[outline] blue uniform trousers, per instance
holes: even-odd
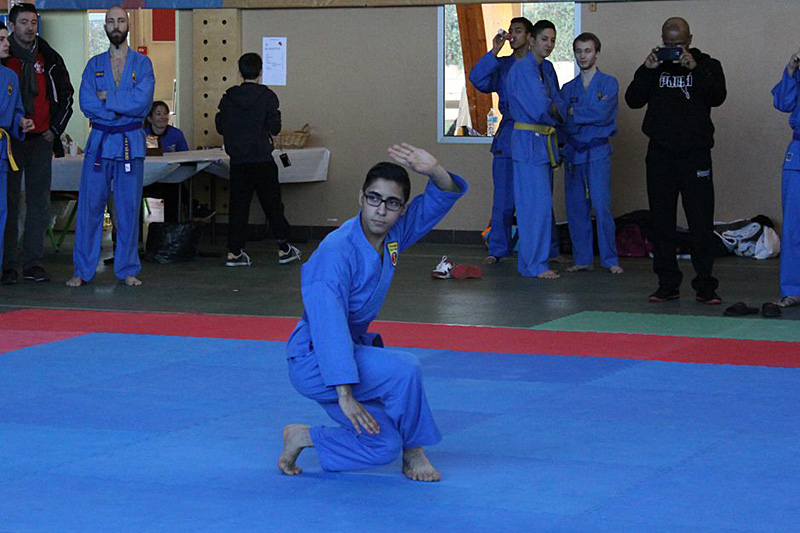
[[[597,223],[598,245],[602,265],[605,269],[619,264],[616,246],[615,225],[610,206],[610,158],[604,158],[584,164],[567,164],[565,171],[565,187],[566,209],[572,246],[573,261],[577,265],[593,265],[593,233],[591,221],[591,209],[594,208]]]
[[[3,170],[0,170],[0,268],[3,264],[4,234],[5,226],[7,215],[7,171]]]
[[[519,241],[518,256],[518,272],[525,277],[534,277],[550,269],[548,260],[553,254],[557,255],[557,240],[554,235],[554,222],[552,202],[552,170],[549,163],[539,164],[522,161],[514,161],[514,194],[517,216]]]
[[[79,192],[74,253],[75,275],[85,281],[90,281],[94,278],[100,255],[104,214],[113,181],[114,199],[117,217],[116,246],[114,257],[114,269],[116,277],[121,281],[127,276],[136,276],[141,269],[138,252],[139,212],[141,208],[141,195],[143,182],[144,160],[140,158],[129,160],[130,172],[125,172],[126,161],[102,159],[100,169],[94,168],[94,156],[88,153],[84,158]]]
[[[780,264],[780,290],[781,296],[800,296],[800,171],[784,169],[782,176],[782,201],[783,223],[781,241]]]
[[[513,251],[511,243],[511,239],[514,211],[513,162],[511,158],[494,156],[493,161],[493,179],[494,189],[491,219],[491,228],[488,238],[488,254],[499,258],[512,255]]]
[[[397,459],[402,449],[437,444],[441,438],[425,396],[420,365],[416,357],[411,354],[384,348],[356,345],[353,350],[361,381],[351,387],[354,398],[365,406],[380,425],[380,434],[370,435],[364,429],[359,436],[339,407],[335,388],[324,385],[314,353],[288,359],[291,382],[301,394],[320,403],[332,419],[339,423],[339,427],[314,426],[310,431],[311,440],[316,448],[321,466],[325,471],[348,471],[371,468],[387,464]]]

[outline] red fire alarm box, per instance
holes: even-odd
[[[142,54],[147,55],[148,51],[148,47],[146,46],[138,46],[136,51]]]

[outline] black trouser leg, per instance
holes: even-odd
[[[676,256],[677,244],[676,230],[677,204],[679,189],[679,180],[676,175],[675,160],[670,154],[651,144],[646,157],[647,189],[650,210],[651,214],[652,236],[654,248],[653,255],[653,269],[658,277],[660,287],[667,289],[677,289],[681,285],[682,277]]]
[[[274,161],[270,161],[258,164],[259,173],[254,177],[254,186],[261,205],[269,222],[272,231],[276,239],[280,241],[288,241],[290,237],[290,226],[284,214],[284,206],[282,202],[280,185],[278,179],[278,167]]]
[[[692,243],[691,257],[696,276],[692,282],[692,286],[698,293],[707,294],[717,289],[719,282],[712,275],[714,261],[713,248],[713,240],[717,238],[714,234],[714,195],[712,163],[710,152],[692,153],[692,157],[681,161],[681,193],[682,203],[691,235]]]
[[[250,208],[254,187],[253,165],[248,164],[231,165],[230,174],[229,214],[229,225],[228,248],[231,253],[238,254],[245,246]]]

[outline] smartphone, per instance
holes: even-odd
[[[657,52],[657,59],[661,62],[677,62],[680,58],[683,52],[683,48],[679,47],[664,46],[659,48]]]

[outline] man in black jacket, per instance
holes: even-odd
[[[5,231],[5,245],[2,285],[17,284],[21,266],[24,278],[33,281],[49,281],[50,277],[42,265],[44,250],[44,234],[50,222],[49,212],[53,153],[63,157],[64,151],[60,138],[72,116],[73,90],[63,59],[45,40],[38,36],[38,14],[34,4],[22,3],[14,6],[9,13],[9,26],[13,33],[9,37],[11,56],[5,64],[17,73],[26,117],[34,121],[34,129],[21,141],[12,139],[12,150],[20,171],[8,172],[8,215]],[[22,175],[25,179],[26,216],[22,258],[18,252],[18,219]]]
[[[696,276],[692,282],[698,301],[708,304],[718,304],[722,301],[717,293],[718,280],[712,276],[714,256],[712,252],[714,200],[711,152],[714,130],[710,108],[720,106],[726,98],[725,80],[721,64],[696,48],[690,48],[692,37],[688,23],[684,19],[675,17],[667,20],[662,27],[662,46],[653,49],[635,75],[625,94],[626,104],[635,109],[647,106],[642,130],[650,139],[646,158],[648,198],[651,212],[654,247],[654,270],[659,280],[659,287],[649,298],[651,302],[662,302],[679,298],[682,276],[676,257],[676,233],[677,201],[680,194],[692,239],[692,261]],[[667,56],[670,51],[676,52],[672,58]]]
[[[229,231],[226,266],[247,266],[251,264],[250,257],[244,252],[251,199],[255,190],[267,218],[271,229],[278,242],[278,262],[284,264],[300,259],[300,251],[289,242],[290,226],[285,217],[278,177],[278,168],[272,156],[273,146],[272,135],[277,135],[281,129],[281,117],[278,97],[273,91],[260,83],[262,72],[260,55],[248,52],[239,59],[238,64],[243,83],[228,89],[221,99],[215,119],[216,129],[223,137],[225,149],[230,157]]]

